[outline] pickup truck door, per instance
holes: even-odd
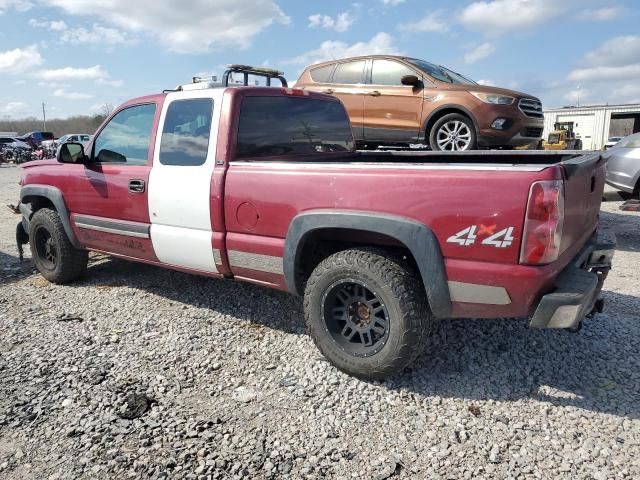
[[[63,194],[72,218],[72,226],[81,243],[90,248],[135,258],[155,260],[149,236],[149,219],[146,188],[151,167],[151,142],[159,113],[155,100],[147,103],[128,105],[116,112],[99,132],[87,153],[91,160],[86,164],[61,164],[60,174],[63,178]]]
[[[212,203],[211,187],[215,161],[218,126],[221,107],[223,89],[188,92],[170,93],[166,96],[161,115],[159,129],[156,139],[152,169],[149,181],[149,214],[151,221],[151,238],[155,254],[161,262],[171,265],[209,273],[217,273],[213,252]]]

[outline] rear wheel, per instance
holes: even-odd
[[[329,256],[316,267],[306,284],[304,301],[307,330],[317,346],[333,365],[349,374],[368,379],[380,379],[399,372],[412,362],[422,348],[424,337],[433,329],[435,321],[428,308],[422,283],[414,270],[391,256],[382,249],[348,249]]]
[[[477,149],[477,142],[475,128],[472,121],[467,117],[461,114],[452,113],[444,116],[436,121],[429,133],[429,142],[432,150],[445,151],[463,151]]]
[[[88,259],[88,251],[75,249],[67,236],[59,216],[54,210],[44,208],[36,211],[31,220],[29,240],[33,260],[39,272],[49,281],[55,283],[67,283],[81,276],[86,270]]]

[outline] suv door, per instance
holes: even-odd
[[[362,88],[364,92],[364,137],[366,141],[388,142],[392,143],[397,142],[405,143],[418,141],[422,128],[422,118],[425,90],[424,85],[430,87],[431,83],[415,70],[397,61],[389,59],[373,59],[369,83]],[[414,75],[423,80],[423,86],[415,87],[401,84],[401,78],[406,75]]]
[[[326,93],[332,94],[339,98],[345,106],[351,122],[354,140],[359,141],[363,140],[364,136],[363,128],[364,114],[364,99],[363,92],[365,67],[366,67],[367,60],[356,60],[337,64],[332,77],[331,83],[329,87],[319,91]]]
[[[76,234],[82,243],[94,249],[141,259],[155,260],[149,233],[150,225],[147,196],[147,187],[153,150],[151,140],[154,135],[157,115],[155,102],[125,107],[113,115],[108,122],[97,134],[88,154],[90,158],[88,164],[64,164],[70,171],[62,172],[67,178],[63,193],[72,218],[72,224]]]

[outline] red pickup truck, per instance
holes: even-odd
[[[403,369],[420,351],[423,340],[440,318],[490,318],[531,316],[532,327],[575,328],[599,305],[598,296],[611,264],[615,241],[597,228],[606,167],[599,153],[543,152],[355,152],[348,116],[339,100],[327,95],[288,88],[232,87],[170,92],[134,99],[115,109],[87,146],[67,142],[58,149],[57,159],[23,164],[21,179],[19,239],[29,241],[34,263],[44,277],[55,283],[68,283],[86,272],[88,251],[219,278],[243,280],[303,296],[307,329],[321,351],[338,368],[363,378],[381,378]]]

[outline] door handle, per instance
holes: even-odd
[[[375,90],[369,93],[370,97],[371,96],[377,97],[382,95],[381,94],[379,91]]]
[[[333,94],[334,92],[334,90],[329,88],[324,90],[323,89],[323,93],[329,94]]]
[[[145,181],[143,180],[131,180],[130,179],[128,188],[129,192],[134,193],[143,193],[145,190]]]

